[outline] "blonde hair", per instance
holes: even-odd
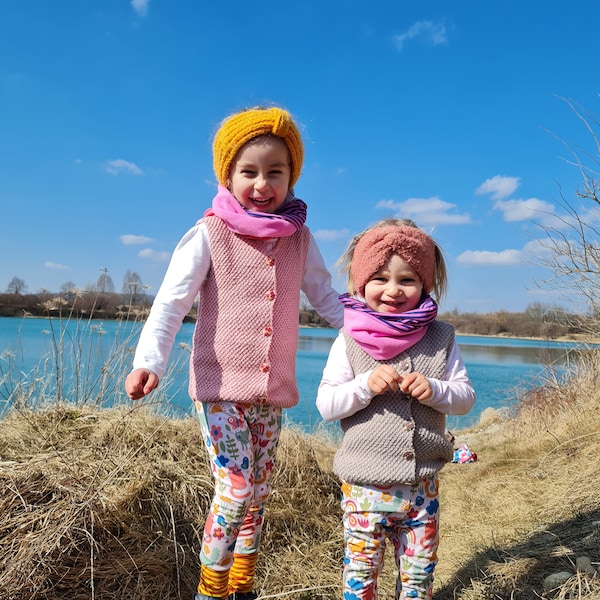
[[[346,249],[336,264],[342,274],[346,273],[348,292],[352,295],[356,294],[356,291],[351,272],[352,263],[356,246],[361,238],[367,233],[377,228],[390,226],[403,227],[413,227],[419,229],[412,219],[384,219],[374,224],[352,238],[349,243]],[[446,295],[448,286],[448,278],[446,262],[441,247],[432,239],[434,245],[435,267],[431,292],[439,304]]]

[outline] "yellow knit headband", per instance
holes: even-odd
[[[291,160],[291,178],[289,186],[291,189],[299,178],[303,161],[303,146],[301,136],[290,114],[286,111],[276,107],[271,108],[259,108],[246,110],[226,118],[221,125],[215,136],[213,144],[213,158],[214,168],[217,179],[220,184],[226,186],[229,178],[231,164],[237,153],[247,142],[261,135],[270,134],[281,137],[289,149]]]

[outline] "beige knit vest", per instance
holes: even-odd
[[[199,293],[198,318],[194,332],[190,371],[190,394],[193,400],[212,402],[223,400],[248,404],[268,403],[279,407],[290,407],[298,403],[295,364],[299,327],[299,313],[300,291],[310,236],[306,226],[291,236],[270,240],[255,239],[239,236],[229,231],[221,219],[207,216],[204,220],[207,226],[211,251],[211,267]]]
[[[436,473],[453,457],[453,448],[445,436],[445,415],[423,404],[401,392],[388,392],[373,398],[370,404],[353,415],[341,420],[344,438],[334,458],[334,471],[343,481],[356,484],[385,486],[403,484],[412,484]],[[441,379],[444,374],[448,356],[454,342],[454,328],[446,322],[434,321],[423,338],[411,348],[390,360],[378,361],[369,356],[349,335],[344,332],[347,348],[347,354],[355,375],[366,372],[384,363],[392,365],[401,373],[418,372],[426,376]]]

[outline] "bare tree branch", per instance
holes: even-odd
[[[587,329],[599,332],[600,328],[597,317],[600,312],[600,122],[594,117],[570,99],[561,98],[584,126],[592,141],[593,151],[591,152],[558,138],[569,151],[571,159],[565,161],[578,169],[581,176],[581,185],[573,193],[573,198],[569,199],[560,191],[560,206],[564,211],[563,215],[553,214],[552,220],[535,223],[541,232],[538,241],[537,262],[550,273],[547,277],[536,282],[538,287],[548,289],[561,289],[575,300],[583,301],[587,311],[582,317],[587,323]]]

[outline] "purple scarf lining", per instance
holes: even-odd
[[[348,294],[342,294],[340,300],[344,306],[344,328],[351,337],[371,356],[377,360],[388,360],[406,350],[421,340],[427,331],[429,324],[435,320],[438,312],[438,307],[435,301],[429,295],[425,297],[417,308],[401,314],[392,314],[376,312],[368,307],[365,302],[353,297]]]
[[[307,205],[302,200],[295,197],[290,191],[285,200],[276,213],[267,213],[247,210],[238,202],[228,189],[223,186],[219,185],[217,195],[213,198],[212,207],[204,212],[204,216],[216,216],[222,219],[231,231],[244,237],[261,238],[271,238],[284,237],[292,235],[304,226],[307,214]]]

